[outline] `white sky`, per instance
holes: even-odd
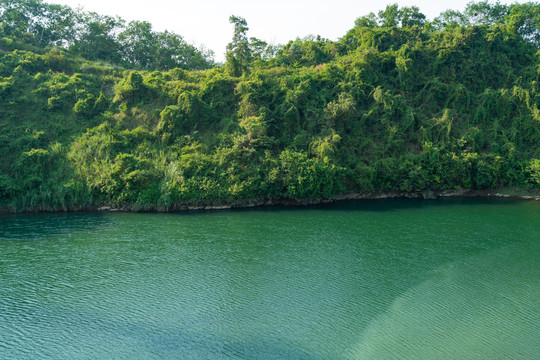
[[[414,1],[402,0],[375,1],[349,0],[265,0],[158,0],[148,1],[126,0],[44,0],[48,3],[64,4],[75,8],[79,6],[88,11],[94,11],[103,15],[119,16],[127,21],[136,20],[151,22],[155,31],[169,30],[183,36],[186,41],[198,46],[202,45],[214,51],[216,61],[224,61],[225,47],[232,37],[233,27],[228,21],[230,14],[246,18],[249,27],[248,36],[255,37],[273,44],[284,44],[291,40],[311,34],[334,40],[345,35],[347,31],[353,27],[356,18],[384,9],[387,4],[397,3],[401,6],[418,6],[421,12],[431,20],[446,9],[463,10],[469,0],[444,1],[440,0],[418,0]],[[516,2],[516,1],[500,1],[507,4]],[[521,3],[528,1],[517,1]]]

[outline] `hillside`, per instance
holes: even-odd
[[[400,8],[392,4],[383,11],[358,18],[355,27],[336,42],[316,37],[298,39],[276,49],[248,36],[247,20],[232,16],[231,24],[235,29],[224,66],[215,66],[207,54],[184,43],[179,49],[192,51],[190,61],[168,63],[167,46],[145,53],[135,51],[129,36],[110,38],[111,50],[90,60],[86,49],[95,46],[102,50],[100,36],[65,36],[42,26],[55,22],[39,20],[27,5],[51,6],[36,0],[2,2],[0,6],[0,170],[0,205],[6,209],[27,210],[73,209],[105,205],[166,210],[185,204],[226,204],[269,199],[318,200],[352,192],[402,191],[409,192],[510,187],[540,189],[540,51],[540,3],[508,5],[471,2],[463,12],[446,11],[430,23],[417,8]],[[48,41],[43,40],[43,33],[57,34]],[[147,28],[148,35],[163,36]],[[61,24],[56,29],[70,28]]]

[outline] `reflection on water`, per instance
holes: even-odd
[[[100,213],[75,213],[71,214],[59,213],[47,214],[29,214],[7,215],[0,215],[0,239],[5,240],[9,239],[14,240],[26,240],[45,239],[50,236],[56,234],[66,234],[71,235],[74,233],[82,231],[88,232],[106,224],[108,221],[107,215]]]
[[[449,200],[445,201],[375,201],[293,209],[274,209],[166,214],[65,214],[0,216],[0,358],[80,359],[99,358],[122,359],[254,359],[380,359],[493,358],[534,359],[539,352],[540,270],[538,265],[540,209],[539,202],[478,200]]]

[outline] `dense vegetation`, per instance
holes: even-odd
[[[104,204],[136,205],[142,208],[166,209],[182,204],[220,204],[278,198],[321,199],[349,192],[396,191],[414,192],[464,188],[481,189],[505,187],[540,188],[540,3],[506,5],[471,2],[463,12],[447,11],[431,22],[415,7],[388,6],[384,11],[359,18],[354,27],[337,42],[310,36],[276,48],[249,36],[246,19],[231,16],[234,36],[228,47],[226,64],[208,69],[212,63],[208,55],[183,42],[178,34],[152,32],[150,24],[135,22],[126,26],[119,20],[32,0],[0,1],[0,205],[17,209],[57,209]],[[164,41],[148,41],[146,35],[159,39],[177,39],[178,49]],[[182,57],[186,49],[197,55]]]
[[[53,46],[62,47],[71,54],[81,56],[88,60],[103,61],[128,68],[160,70],[169,70],[177,67],[182,69],[199,70],[213,67],[212,53],[186,43],[181,36],[167,31],[163,32],[155,32],[150,23],[142,21],[132,21],[128,23],[121,18],[101,15],[79,9],[73,9],[67,6],[45,3],[41,0],[0,0],[0,37],[6,37],[16,41],[16,43],[4,42],[3,46],[7,50],[23,49],[43,54],[43,49],[50,50]]]

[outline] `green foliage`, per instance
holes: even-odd
[[[0,4],[0,13],[2,20],[0,23],[0,35],[22,38],[33,45],[43,46],[48,45],[60,45],[64,41],[72,38],[72,32],[74,25],[74,14],[72,9],[66,6],[51,4],[46,4],[39,0],[21,0],[17,1],[9,0],[3,0]]]
[[[167,70],[178,67],[186,69],[206,69],[213,66],[212,52],[187,44],[180,35],[169,32],[154,32],[150,24],[146,22],[131,21],[126,27],[126,21],[118,17],[107,16],[59,5],[45,3],[41,0],[2,0],[0,4],[0,47],[11,50],[17,49],[34,50],[46,49],[51,46],[62,47],[89,60],[98,60],[133,68],[138,68]]]
[[[346,171],[342,168],[326,162],[322,162],[309,158],[303,153],[286,150],[280,154],[279,159],[280,166],[278,170],[278,174],[273,174],[276,179],[280,179],[284,188],[284,195],[291,198],[297,198],[301,199],[308,198],[324,198],[340,193],[345,190],[343,182]]]
[[[528,165],[528,170],[530,174],[530,181],[532,186],[537,187],[540,185],[540,160],[538,159],[533,159],[532,161],[531,159],[529,166]]]
[[[141,74],[137,72],[128,72],[126,77],[123,78],[121,82],[117,83],[115,87],[115,96],[113,100],[114,102],[121,103],[126,106],[130,107],[142,103],[149,102],[155,99],[157,94],[154,88],[145,83]]]
[[[247,34],[248,29],[247,22],[244,18],[232,15],[228,20],[234,27],[233,40],[226,46],[226,62],[224,68],[230,76],[238,77],[249,73],[253,65],[260,66],[265,66],[265,62],[271,59],[276,53],[280,47],[269,44],[259,39],[252,37],[248,39]]]
[[[302,66],[314,66],[331,61],[335,56],[339,54],[341,49],[334,43],[319,36],[307,36],[302,39],[298,38],[294,41],[291,41],[287,44],[279,49],[273,62],[278,65],[284,65],[297,67]]]
[[[252,58],[252,50],[249,44],[249,41],[246,34],[249,29],[247,26],[247,22],[244,18],[230,15],[229,22],[234,25],[234,32],[232,42],[227,45],[227,51],[226,55],[227,59],[227,69],[230,75],[235,76],[239,76],[248,71]]]
[[[146,22],[132,21],[118,34],[119,53],[124,63],[131,67],[164,70],[177,68],[197,70],[209,68],[212,64],[210,58],[212,54],[186,43],[182,36],[166,31],[161,33],[153,31],[151,23]]]
[[[205,54],[185,43],[179,35],[155,32],[147,22],[124,23],[121,19],[74,11],[72,20],[63,18],[61,11],[37,0],[0,2],[0,121],[0,205],[24,209],[59,209],[103,203],[166,209],[182,204],[219,204],[275,198],[323,199],[347,192],[390,191],[420,192],[464,188],[483,189],[505,187],[540,188],[540,107],[538,33],[539,5],[534,3],[505,5],[484,2],[470,3],[463,12],[447,11],[430,24],[416,7],[387,6],[384,11],[357,19],[355,26],[338,42],[310,36],[277,48],[247,35],[247,21],[231,16],[235,31],[224,67],[202,70],[212,65]],[[51,22],[44,21],[37,9],[51,15]],[[64,20],[75,24],[60,31]],[[101,62],[84,60],[81,55]]]

